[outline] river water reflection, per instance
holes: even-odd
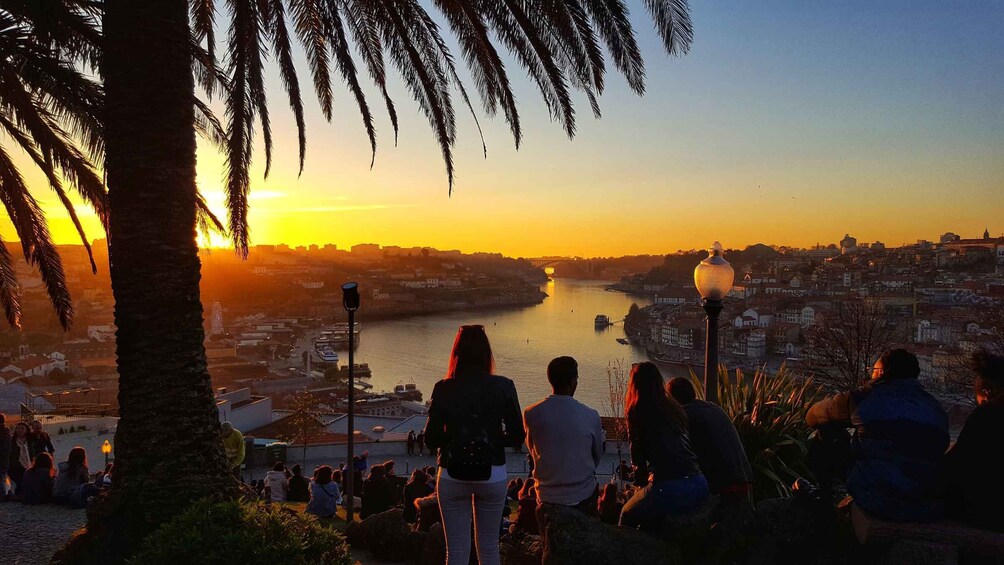
[[[464,324],[484,324],[493,347],[498,373],[513,378],[524,407],[546,396],[550,391],[545,374],[546,364],[558,355],[572,355],[579,363],[580,380],[576,398],[605,414],[609,388],[607,374],[608,363],[620,360],[628,367],[633,362],[645,359],[644,349],[635,346],[619,344],[616,340],[625,336],[622,320],[633,301],[642,306],[649,302],[644,298],[606,291],[604,281],[557,279],[540,288],[549,294],[542,304],[518,309],[447,312],[440,315],[415,317],[390,321],[366,322],[365,303],[357,316],[363,327],[355,362],[368,363],[372,369],[374,390],[392,390],[396,384],[414,382],[428,400],[434,384],[445,373],[449,353],[458,326]],[[606,314],[616,324],[602,329],[595,328],[594,319],[597,314]],[[347,361],[347,351],[338,351],[343,363]]]

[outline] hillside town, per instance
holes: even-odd
[[[994,340],[1000,344],[1000,312],[1004,303],[1004,237],[992,237],[987,229],[981,237],[969,238],[946,232],[934,242],[924,240],[892,249],[880,242],[866,243],[846,234],[838,244],[818,245],[808,249],[775,248],[759,245],[727,255],[736,270],[735,283],[724,305],[718,339],[722,360],[731,365],[751,368],[764,365],[775,368],[786,362],[796,366],[810,361],[813,333],[846,304],[868,303],[881,315],[884,328],[899,344],[908,344],[921,361],[922,379],[934,388],[949,388],[960,355]],[[700,255],[684,254],[681,268],[672,269],[674,255],[667,258],[669,269],[626,278],[611,288],[651,297],[652,305],[628,313],[629,334],[645,346],[656,360],[689,365],[703,365],[706,314],[685,266],[697,264]]]
[[[280,410],[295,391],[309,389],[332,410],[344,409],[346,364],[318,357],[310,343],[324,330],[344,323],[340,285],[346,280],[357,280],[366,291],[366,321],[476,308],[518,307],[539,304],[546,296],[539,287],[548,278],[528,261],[505,258],[501,254],[442,251],[427,247],[406,248],[364,243],[342,250],[331,244],[320,246],[257,245],[245,262],[228,250],[202,250],[206,358],[215,389],[222,392],[220,409],[233,419],[232,410],[261,410],[259,403],[267,399],[267,424],[273,407]],[[118,381],[112,295],[107,271],[92,272],[86,253],[81,246],[60,246],[76,311],[73,327],[64,333],[51,311],[41,278],[23,261],[18,262],[18,278],[23,287],[24,324],[21,331],[0,330],[0,413],[116,413]],[[361,413],[402,416],[424,411],[419,390],[373,392],[364,380],[360,383]],[[92,244],[97,264],[107,264],[107,247],[103,240]],[[368,377],[368,367],[357,367],[356,376]]]

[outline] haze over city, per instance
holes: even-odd
[[[1004,5],[991,1],[948,4],[898,1],[808,5],[771,2],[745,5],[715,1],[694,4],[695,44],[687,57],[665,57],[643,9],[632,12],[647,70],[646,96],[633,96],[621,76],[611,75],[601,100],[602,119],[594,121],[584,100],[579,100],[578,134],[572,143],[549,118],[530,81],[514,72],[515,93],[524,117],[524,143],[517,153],[505,123],[479,115],[489,153],[486,160],[470,113],[458,109],[457,181],[451,198],[440,154],[425,123],[395,76],[390,93],[398,101],[401,129],[397,148],[386,115],[377,114],[378,151],[371,171],[368,141],[348,91],[336,87],[334,120],[326,124],[313,97],[305,97],[308,136],[306,168],[298,178],[295,125],[287,109],[277,106],[272,117],[275,146],[271,176],[263,181],[264,159],[259,151],[253,167],[250,216],[252,244],[336,244],[343,248],[368,241],[474,251],[498,251],[511,256],[561,255],[606,256],[702,248],[717,239],[734,248],[760,242],[805,246],[832,241],[846,232],[896,245],[951,230],[976,235],[1004,211],[1004,199],[999,198],[1004,171],[1004,72],[1004,36],[999,31]],[[20,167],[43,204],[58,243],[77,241],[71,222],[46,188],[44,176],[21,155]],[[211,207],[223,218],[223,157],[200,140],[198,182]],[[276,67],[267,66],[270,104],[284,104]],[[103,236],[90,208],[79,206],[90,239]],[[0,233],[9,241],[13,233],[6,219]]]

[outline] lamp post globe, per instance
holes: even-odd
[[[723,258],[723,246],[716,241],[709,250],[709,255],[696,266],[694,273],[695,286],[703,300],[703,306],[707,314],[706,349],[704,379],[705,396],[708,401],[718,404],[718,318],[722,308],[722,301],[728,294],[734,282],[734,268]]]

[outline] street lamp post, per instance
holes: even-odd
[[[348,410],[347,418],[348,428],[347,453],[347,464],[346,469],[349,475],[346,480],[346,522],[352,522],[354,509],[354,479],[355,475],[354,452],[354,402],[355,398],[354,389],[354,315],[360,304],[360,297],[357,282],[349,282],[342,285],[343,297],[343,306],[348,313],[349,327],[349,335],[348,386],[347,390]]]
[[[695,285],[703,300],[703,307],[707,314],[707,326],[704,383],[705,399],[718,405],[718,318],[723,307],[721,302],[731,289],[734,279],[734,269],[723,257],[723,247],[716,240],[709,251],[709,255],[695,269],[694,275]]]
[[[109,461],[109,456],[112,451],[112,446],[109,440],[105,440],[101,447],[101,451],[104,455],[105,461],[105,468],[107,468]]]

